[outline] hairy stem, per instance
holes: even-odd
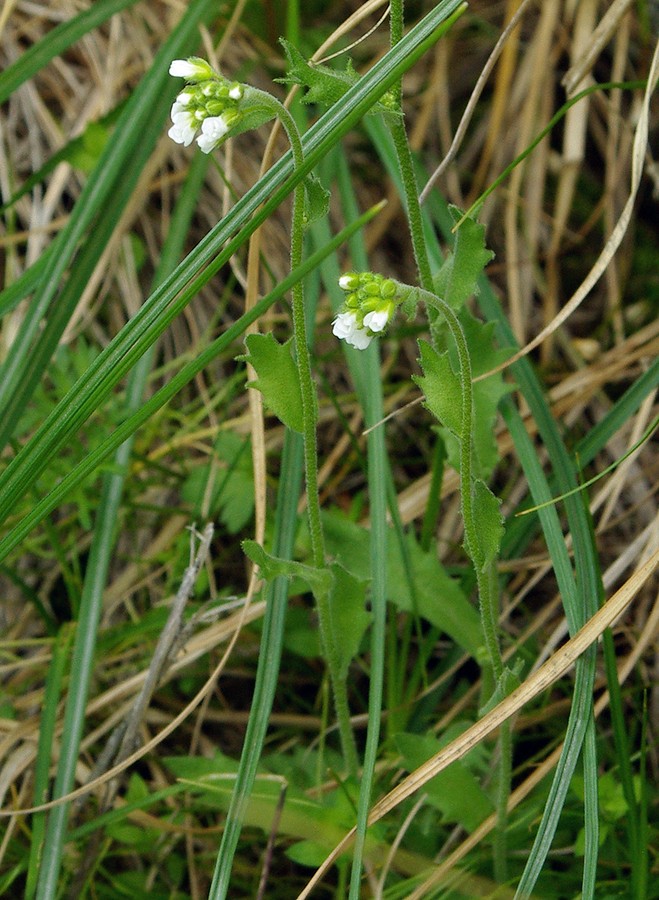
[[[407,216],[420,285],[425,291],[432,291],[433,285],[432,274],[423,229],[421,208],[418,197],[419,192],[414,171],[413,161],[402,114],[387,117],[387,122],[393,141],[403,184],[407,209]],[[392,47],[402,38],[404,21],[404,0],[392,0],[390,7],[390,43]],[[402,101],[402,84],[400,80],[391,90],[396,93],[398,112],[401,113]]]
[[[294,342],[301,390],[304,429],[303,433],[307,507],[313,565],[321,569],[325,564],[325,553],[318,487],[317,450],[316,430],[317,422],[317,401],[312,375],[305,317],[303,281],[298,281],[292,290],[292,299]],[[339,654],[336,642],[331,601],[327,594],[316,598],[321,639],[327,662],[331,681],[343,755],[350,772],[356,776],[358,769],[358,759],[356,745],[350,722],[346,679],[342,674]],[[300,183],[294,192],[291,234],[291,267],[294,269],[302,263],[304,222],[304,187]],[[287,133],[291,145],[295,168],[303,164],[302,142],[294,120],[286,108],[273,98],[277,108],[277,115]]]
[[[498,636],[498,588],[495,561],[486,562],[481,548],[473,505],[473,480],[472,467],[473,445],[473,391],[471,362],[464,331],[457,315],[448,303],[431,292],[420,290],[419,295],[426,303],[442,314],[446,321],[456,346],[459,362],[462,402],[460,436],[460,484],[465,537],[464,546],[475,567],[483,632],[495,686],[499,686],[504,672],[504,667]],[[512,762],[512,744],[510,726],[507,721],[500,729],[500,756],[496,795],[497,828],[494,840],[494,857],[495,879],[500,883],[506,879],[506,842],[505,835]]]

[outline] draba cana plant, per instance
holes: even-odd
[[[304,161],[301,139],[293,118],[283,105],[271,95],[248,85],[230,81],[216,71],[203,59],[192,57],[186,60],[173,60],[169,74],[186,79],[186,87],[177,96],[171,111],[172,125],[168,135],[176,142],[188,146],[195,138],[202,152],[209,153],[216,149],[228,138],[276,118],[281,122],[289,139],[295,166],[300,167]],[[294,364],[291,370],[295,375],[289,391],[300,414],[293,416],[282,415],[283,423],[303,434],[308,517],[314,567],[322,571],[326,563],[318,493],[316,432],[317,402],[312,376],[305,322],[303,284],[300,280],[292,289]],[[314,591],[318,609],[320,632],[334,694],[343,754],[350,771],[357,772],[357,753],[349,719],[346,678],[333,626],[330,593],[326,589]],[[304,228],[326,209],[325,193],[316,180],[308,175],[303,184],[295,189],[291,228],[291,268],[295,270],[302,262]],[[256,356],[259,336],[253,334],[254,344],[248,340],[248,350]],[[254,560],[258,551],[250,544],[245,547]],[[261,554],[263,575],[269,577]]]

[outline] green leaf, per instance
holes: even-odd
[[[366,582],[357,578],[337,563],[333,563],[331,569],[334,576],[330,600],[331,606],[331,623],[338,652],[341,669],[341,677],[345,677],[352,659],[357,655],[364,635],[370,623],[370,616],[366,609]]]
[[[523,660],[517,660],[513,669],[505,665],[501,675],[497,681],[494,692],[484,705],[479,708],[479,716],[483,716],[487,713],[508,696],[521,684],[520,676],[523,664]]]
[[[72,166],[88,174],[94,169],[104,149],[110,135],[110,130],[102,122],[91,122],[77,141],[73,142],[69,147],[68,160]],[[63,159],[68,158],[64,155]]]
[[[249,335],[246,339],[248,353],[240,358],[251,364],[259,376],[247,386],[260,390],[267,406],[285,425],[293,430],[301,433],[303,429],[302,397],[297,369],[292,354],[292,338],[284,344],[279,344],[271,333],[265,335],[259,334]]]
[[[420,357],[419,362],[425,375],[412,377],[425,395],[425,404],[442,425],[446,426],[453,435],[459,436],[461,429],[462,391],[460,380],[452,368],[448,353],[440,354],[427,342],[419,340]]]
[[[326,858],[327,854],[327,850],[325,846],[316,842],[308,840],[303,840],[295,843],[286,850],[286,856],[294,862],[301,865],[313,868],[318,868]]]
[[[319,64],[310,65],[297,48],[284,39],[280,39],[289,62],[286,77],[276,80],[289,85],[300,85],[306,89],[302,99],[305,104],[319,104],[329,106],[341,100],[348,90],[360,79],[350,60],[348,60],[345,70],[341,71]],[[383,99],[375,103],[369,112],[381,112],[391,114],[397,111],[387,103],[388,94],[385,94]]]
[[[495,256],[485,245],[485,227],[471,218],[466,218],[458,230],[453,251],[442,267],[437,277],[435,286],[438,294],[444,298],[457,312],[469,298],[477,292],[477,282],[488,262]],[[462,214],[457,208],[452,206],[450,212],[456,222],[461,218]]]
[[[463,761],[458,760],[423,786],[431,804],[441,810],[445,821],[458,823],[471,833],[493,810],[492,802],[480,786],[476,777],[469,770]],[[442,744],[432,735],[425,735],[400,733],[395,736],[397,748],[403,757],[405,768],[409,771],[415,770],[440,751]]]
[[[310,225],[327,215],[329,210],[330,192],[326,190],[318,178],[312,174],[308,174],[303,183],[305,196],[304,219],[305,227]]]
[[[242,544],[242,548],[251,561],[259,566],[261,576],[269,581],[278,577],[299,578],[306,584],[315,596],[329,596],[334,578],[330,569],[313,567],[297,561],[278,558],[269,554],[256,542],[252,540],[244,540]]]
[[[287,651],[291,652],[305,659],[318,659],[322,654],[317,619],[313,610],[308,607],[290,605],[286,612],[286,623],[284,633],[283,644]]]
[[[440,326],[435,331],[437,339],[442,338],[447,353],[439,353],[427,344],[419,342],[421,353],[420,361],[425,377],[413,377],[426,396],[426,405],[444,427],[441,432],[445,441],[449,463],[459,470],[459,437],[461,384],[456,372],[458,368],[457,352],[448,329]],[[494,431],[498,406],[501,400],[513,389],[513,385],[504,381],[502,372],[472,383],[473,403],[473,470],[476,477],[488,479],[500,459]],[[496,367],[510,355],[510,350],[496,348],[492,323],[483,323],[464,308],[458,314],[467,342],[474,379]]]
[[[474,406],[473,427],[474,456],[473,465],[475,476],[485,479],[489,478],[500,457],[494,431],[498,407],[501,400],[513,390],[514,385],[504,381],[503,373],[499,372],[484,379],[473,383],[473,402]],[[472,377],[475,379],[494,368],[510,356],[510,350],[497,348],[494,338],[494,323],[483,323],[465,309],[458,314],[466,337],[472,366]]]
[[[501,515],[499,501],[482,480],[476,479],[473,486],[473,513],[477,526],[477,538],[478,542],[477,553],[471,557],[480,565],[482,571],[496,558],[503,534],[503,519]]]
[[[280,559],[270,555],[255,541],[247,540],[242,543],[243,551],[260,569],[261,574],[267,581],[279,577],[298,578],[306,584],[319,604],[328,597],[331,608],[331,626],[333,630],[343,677],[347,672],[349,665],[359,650],[363,636],[370,622],[370,617],[365,608],[366,581],[352,574],[335,561],[330,567],[316,568],[297,561]]]
[[[449,576],[433,551],[425,553],[412,533],[405,535],[411,570],[406,569],[399,543],[394,531],[390,529],[387,535],[387,599],[400,610],[422,617],[448,635],[468,653],[476,658],[483,640],[479,615],[467,598],[456,580]],[[323,517],[327,553],[338,560],[348,571],[361,580],[368,579],[370,574],[370,536],[368,531],[339,513],[327,513]]]
[[[254,507],[254,497],[253,474],[250,445],[248,440],[232,432],[221,432],[214,444],[214,451],[220,463],[215,471],[212,496],[208,514],[213,518],[218,518],[231,534],[236,534],[248,523],[252,516]],[[202,516],[206,490],[211,472],[211,464],[194,467],[181,489],[183,499],[193,507],[195,517],[198,521]]]

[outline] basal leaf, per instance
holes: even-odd
[[[267,406],[286,426],[298,432],[303,432],[302,398],[297,369],[292,354],[292,339],[283,344],[279,344],[271,333],[265,335],[259,334],[249,335],[246,339],[248,353],[240,358],[250,363],[259,376],[247,386],[260,390]]]
[[[219,434],[214,444],[214,452],[219,462],[213,481],[213,490],[209,508],[210,517],[218,518],[231,534],[236,534],[245,526],[252,516],[254,507],[254,492],[251,450],[249,441],[235,433],[226,431]],[[183,484],[181,493],[184,500],[191,505],[198,521],[202,517],[211,464],[195,466]]]
[[[470,772],[464,762],[458,760],[425,784],[424,789],[431,804],[441,810],[445,821],[458,823],[471,833],[493,810],[493,804],[481,787],[475,775]],[[399,733],[395,738],[397,748],[403,757],[405,768],[411,771],[417,769],[441,750],[442,744],[432,735],[426,735]]]

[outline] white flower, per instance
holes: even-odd
[[[385,328],[389,320],[390,312],[387,308],[383,310],[375,310],[370,312],[365,315],[363,321],[365,326],[374,332],[380,332]]]
[[[234,85],[229,91],[229,97],[234,100],[240,100],[243,95],[243,87],[240,85]]]
[[[172,140],[186,147],[191,144],[197,131],[197,125],[192,114],[182,109],[175,109],[177,104],[172,105],[172,122],[174,123],[167,133]]]
[[[209,117],[204,119],[201,126],[201,133],[197,139],[198,145],[203,152],[208,154],[212,151],[227,133],[229,131],[229,127],[223,116]]]
[[[342,290],[346,291],[350,291],[355,290],[358,286],[358,278],[352,273],[348,273],[343,275],[339,278],[339,285]]]
[[[210,66],[206,61],[196,57],[192,57],[186,60],[180,59],[173,60],[169,68],[169,74],[174,77],[181,77],[191,81],[201,81],[212,77],[213,71]]]
[[[186,110],[183,105],[178,100],[173,103],[171,111],[171,117],[173,124],[168,133],[169,137],[177,143],[187,146],[192,142],[198,127],[192,112]]]
[[[344,312],[338,314],[333,323],[333,332],[336,337],[343,339],[349,344],[357,349],[366,349],[371,342],[372,338],[363,327],[360,326],[354,313],[352,312]]]

